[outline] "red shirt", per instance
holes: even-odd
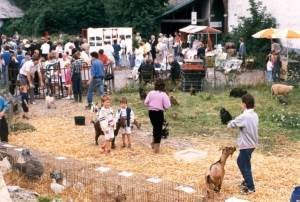
[[[104,64],[102,65],[107,65],[109,62],[108,57],[104,54],[100,55],[102,54],[99,54],[99,60],[102,60],[100,61]]]

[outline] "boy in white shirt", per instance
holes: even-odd
[[[124,97],[122,97],[120,101],[120,108],[117,110],[115,118],[117,123],[116,125],[115,136],[117,136],[120,129],[121,130],[122,136],[123,148],[125,148],[126,146],[126,138],[127,140],[127,147],[129,148],[131,148],[131,128],[132,124],[134,121],[134,114],[131,108],[128,107],[127,99]],[[114,147],[114,139],[113,141],[113,149]]]

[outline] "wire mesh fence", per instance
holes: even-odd
[[[65,188],[64,195],[71,199],[75,195],[83,201],[99,202],[121,202],[123,201],[138,202],[200,202],[205,200],[200,189],[154,177],[149,177],[127,171],[120,171],[105,167],[73,159],[68,157],[58,156],[54,156],[41,152],[30,150],[33,157],[38,159],[44,165],[44,172],[39,182],[39,187],[48,195],[55,195],[50,188],[51,179],[50,172],[57,171],[63,174]],[[23,148],[12,145],[1,143],[0,146],[0,153],[9,157],[13,167],[22,152]]]

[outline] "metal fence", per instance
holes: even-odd
[[[36,151],[31,151],[32,155],[40,160],[44,166],[44,172],[39,183],[39,188],[45,187],[46,193],[42,193],[54,196],[55,194],[49,189],[50,173],[55,170],[60,171],[65,177],[68,187],[65,191],[64,195],[70,198],[79,197],[81,198],[77,201],[108,202],[120,202],[122,201],[137,202],[200,202],[205,201],[201,193],[201,190],[185,185],[157,178],[153,178],[138,174],[106,168],[95,164],[91,164],[65,157],[55,157],[45,153]],[[0,143],[0,153],[7,155],[12,159],[17,159],[21,152],[23,150],[16,146]]]
[[[67,90],[66,81],[67,67],[60,67],[60,62],[54,63],[46,69],[44,68],[41,69],[42,79],[45,86],[40,88],[40,82],[38,77],[38,73],[36,72],[33,79],[34,89],[34,94],[36,99],[41,99],[45,98],[47,92],[51,92],[51,94],[57,98],[62,98],[67,97]],[[106,72],[105,81],[106,91],[114,91],[114,73],[112,65],[104,65]],[[91,78],[90,69],[91,67],[86,64],[84,64],[81,70],[82,88],[83,94],[87,94],[87,87],[88,89],[87,81]],[[15,84],[15,91],[18,95],[18,89],[19,85],[18,80]],[[3,75],[0,73],[0,81],[2,82]],[[8,81],[10,86],[13,82]],[[10,69],[7,70],[10,71]]]

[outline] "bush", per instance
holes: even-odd
[[[283,112],[276,112],[271,115],[271,120],[275,123],[276,123],[281,127],[289,129],[300,129],[300,114],[296,113],[287,112],[281,111]]]

